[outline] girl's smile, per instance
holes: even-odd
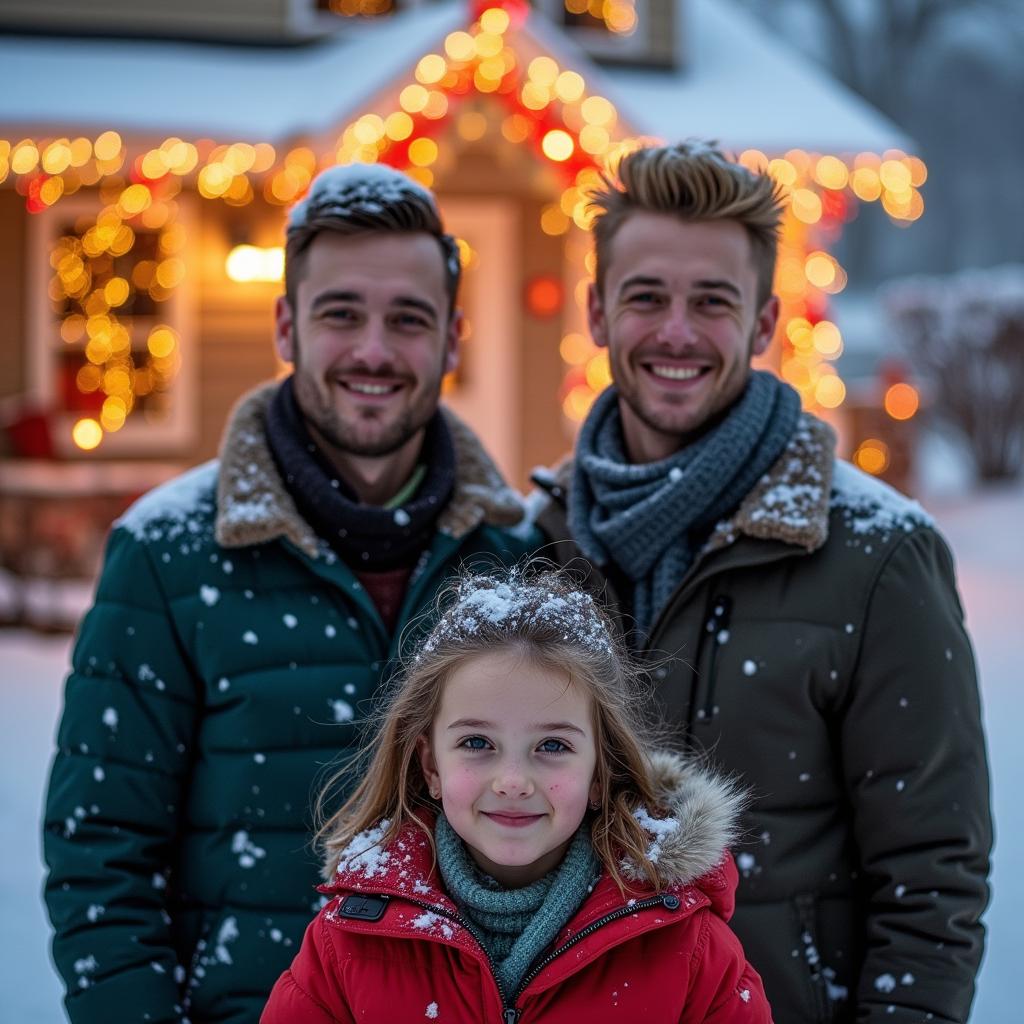
[[[596,754],[590,697],[562,671],[544,666],[520,650],[510,647],[472,657],[458,667],[446,681],[440,707],[429,736],[421,737],[417,749],[430,792],[440,801],[447,819],[479,866],[503,885],[517,887],[532,883],[558,865],[596,794]]]

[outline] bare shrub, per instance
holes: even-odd
[[[949,276],[907,278],[888,285],[882,292],[883,301],[894,326],[897,343],[907,352],[918,376],[932,388],[933,412],[963,434],[973,454],[979,476],[986,481],[1017,477],[1024,465],[1024,265],[1009,265],[985,270],[967,270]]]

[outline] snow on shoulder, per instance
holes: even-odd
[[[879,533],[886,535],[898,530],[909,532],[920,526],[934,527],[934,521],[920,505],[883,482],[862,472],[848,462],[837,459],[832,484],[832,506],[843,511],[846,526],[855,534]]]
[[[147,493],[130,507],[114,524],[115,528],[123,528],[140,541],[173,540],[182,535],[193,537],[212,526],[215,509],[218,466],[218,460],[214,459],[190,470]]]
[[[310,219],[321,216],[342,217],[357,217],[361,214],[379,214],[388,206],[414,196],[436,208],[434,197],[425,187],[398,171],[385,165],[350,164],[328,168],[315,179],[306,197],[294,206],[289,215],[288,232],[303,228]]]
[[[354,837],[344,849],[340,851],[336,877],[346,874],[356,874],[368,879],[387,874],[391,854],[382,845],[391,822],[385,818],[372,828],[364,830]]]

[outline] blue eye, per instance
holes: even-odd
[[[569,751],[570,749],[566,744],[559,740],[555,739],[548,739],[539,744],[538,751],[545,753],[560,753]]]
[[[482,737],[477,736],[473,736],[465,739],[460,742],[459,746],[466,749],[478,751],[487,749],[489,746],[489,742]]]

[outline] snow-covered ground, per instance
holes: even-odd
[[[961,588],[979,659],[994,781],[994,803],[998,830],[993,880],[995,897],[987,918],[991,934],[971,1024],[1016,1024],[1020,1020],[1018,935],[1024,911],[1024,805],[1018,796],[1024,789],[1024,746],[1019,739],[1024,723],[1024,681],[1018,667],[1022,661],[1021,610],[1024,605],[1024,543],[1019,535],[1024,518],[1024,489],[1019,486],[961,498],[947,497],[927,503],[948,537],[957,558]],[[0,878],[0,982],[4,1020],[52,1024],[65,1020],[60,1006],[61,988],[48,960],[48,931],[40,896],[42,876],[37,823],[60,703],[61,682],[69,652],[69,640],[0,630],[0,849],[4,850]]]

